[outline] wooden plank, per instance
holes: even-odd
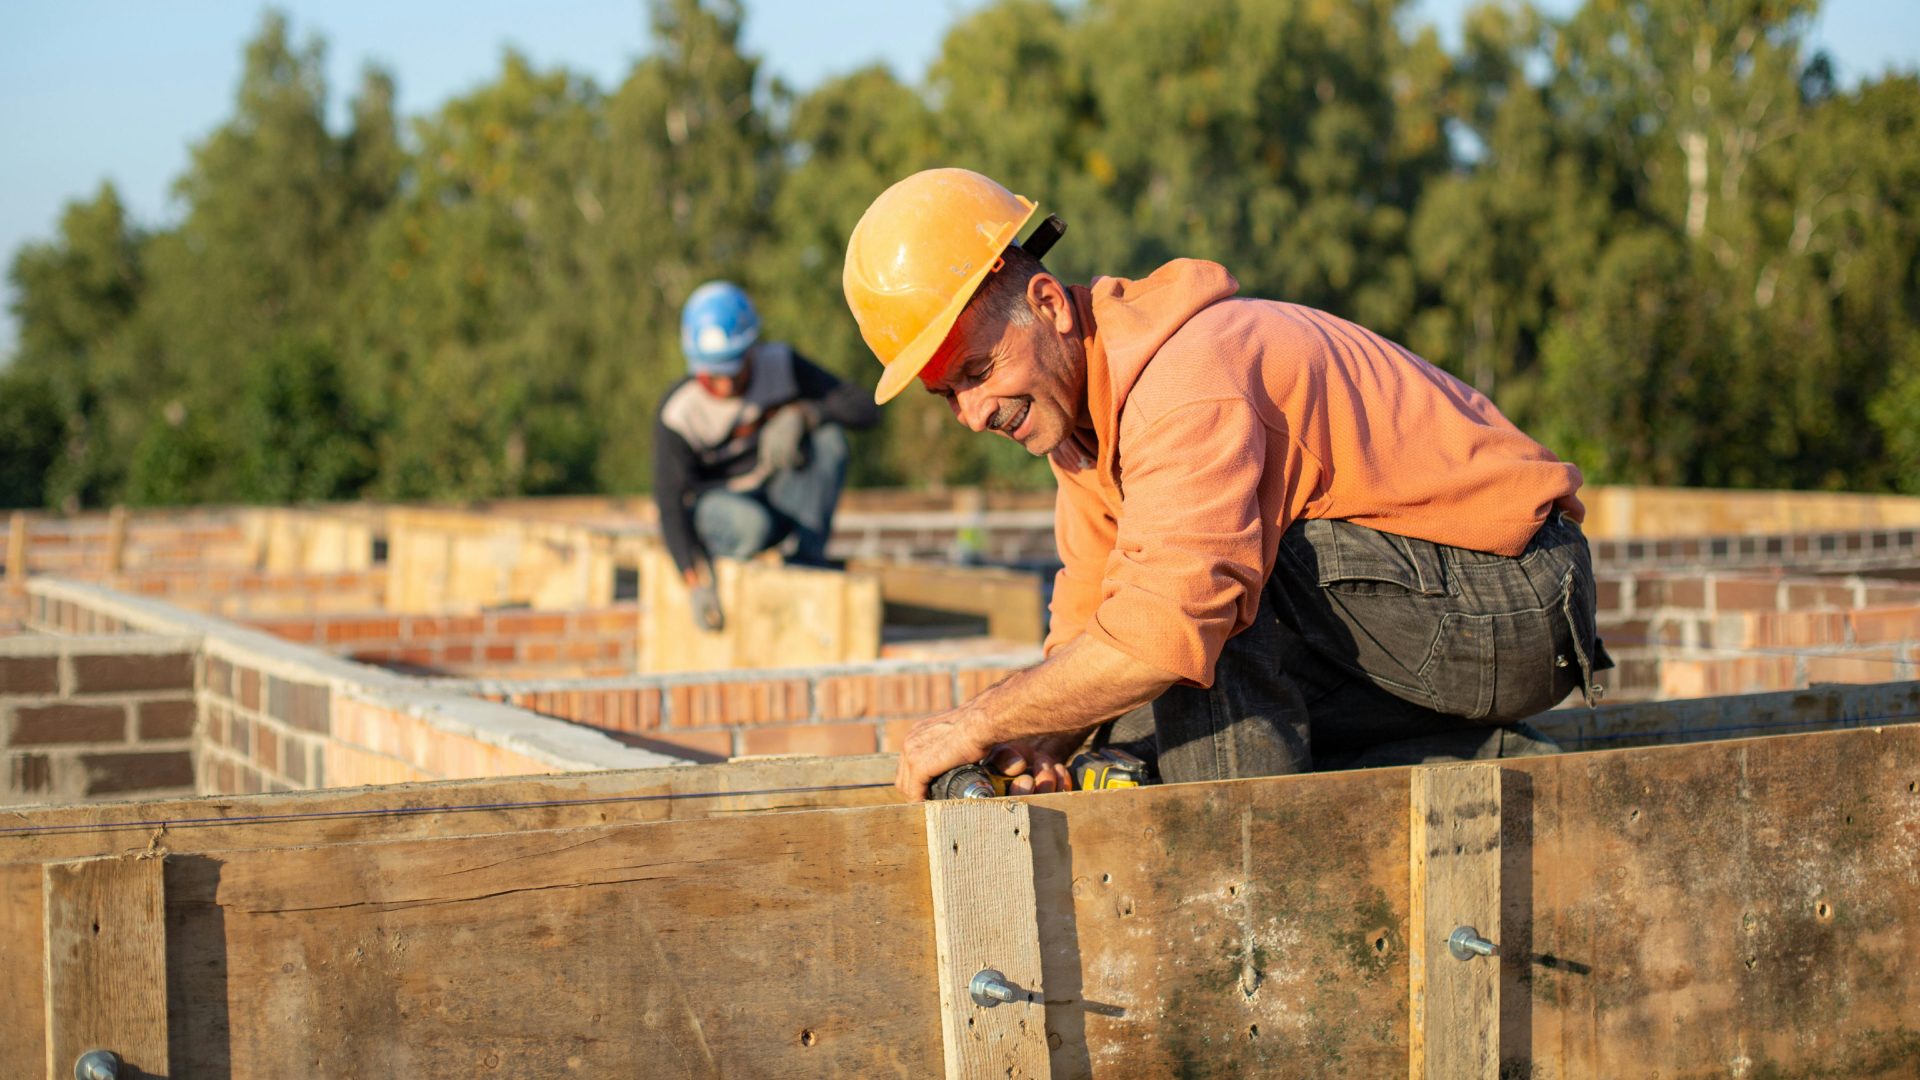
[[[918,808],[903,806],[169,858],[169,933],[179,939],[174,995],[179,1076],[654,1076],[668,1077],[937,1076],[941,1055],[925,836]]]
[[[640,568],[643,618],[640,640],[640,668],[649,673],[748,668],[796,667],[872,660],[879,655],[882,606],[878,582],[869,575],[721,559],[713,564],[726,627],[717,634],[696,630],[688,590],[665,549],[655,548],[646,553]]]
[[[1377,1080],[1406,1070],[1406,770],[1369,771],[1052,795],[1028,799],[1031,814],[1051,1065],[1056,1077],[1310,1077],[1316,1080]]]
[[[14,594],[24,592],[28,573],[27,564],[27,554],[29,525],[27,515],[21,511],[15,511],[10,515],[7,557],[7,585]]]
[[[1029,808],[1015,800],[928,801],[925,811],[946,1077],[950,1080],[1023,1079],[1050,1077],[1040,950],[1036,922]],[[977,972],[998,971],[1017,997],[1005,1003],[982,1005],[972,997],[970,986]]]
[[[26,863],[162,849],[177,854],[216,850],[302,846],[703,818],[791,810],[898,803],[891,784],[898,761],[890,754],[835,758],[776,759],[506,779],[488,778],[318,790],[266,795],[224,796],[59,806],[23,806],[0,809],[0,863]]]
[[[8,974],[8,992],[0,1007],[0,1061],[33,1063],[45,1060],[44,967],[43,868],[35,864],[0,865],[0,971]]]
[[[1564,1077],[1667,1076],[1824,1076],[1910,1080],[1920,1054],[1920,873],[1920,726],[1911,725],[1501,762],[1527,784],[1503,790],[1504,844],[1512,887],[1504,915],[1503,1064],[1514,1076],[1545,1072]]]
[[[989,623],[988,634],[997,639],[1037,645],[1044,636],[1042,582],[1036,575],[1004,570],[873,559],[851,561],[848,568],[878,577],[882,599],[887,602],[985,616]]]
[[[1497,1080],[1499,1073],[1499,961],[1493,957],[1457,958],[1448,942],[1457,929],[1472,928],[1480,939],[1500,941],[1501,795],[1499,766],[1488,763],[1415,768],[1411,776],[1409,928],[1413,938],[1409,953],[1409,1068],[1413,1080]]]
[[[46,1069],[49,1077],[71,1076],[78,1057],[89,1049],[106,1049],[118,1054],[125,1066],[143,1073],[169,1075],[164,869],[161,858],[106,858],[49,864],[44,869]]]
[[[125,506],[117,504],[110,509],[107,558],[107,572],[111,575],[119,575],[124,571],[127,536],[127,512]]]

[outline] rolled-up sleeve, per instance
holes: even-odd
[[[1218,656],[1228,638],[1252,623],[1265,577],[1264,534],[1258,487],[1273,434],[1263,425],[1249,401],[1237,398],[1194,402],[1169,411],[1141,431],[1124,437],[1123,506],[1101,578],[1099,602],[1085,631],[1122,652],[1195,685],[1211,686]]]

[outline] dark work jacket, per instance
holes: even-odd
[[[683,572],[708,557],[692,526],[692,504],[699,494],[710,489],[751,482],[758,460],[760,427],[767,414],[794,401],[814,402],[821,420],[856,430],[874,427],[880,416],[869,390],[841,380],[782,343],[763,342],[751,347],[747,356],[752,372],[745,394],[733,399],[714,398],[691,375],[676,382],[663,398],[654,423],[653,486],[663,538],[676,563]]]

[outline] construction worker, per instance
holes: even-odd
[[[691,593],[694,615],[702,628],[716,632],[725,626],[710,558],[746,559],[786,541],[790,564],[823,565],[833,514],[843,486],[848,457],[845,429],[864,429],[878,422],[878,409],[859,386],[844,383],[785,344],[760,340],[760,319],[749,297],[737,285],[718,280],[698,287],[681,311],[681,345],[690,373],[667,391],[656,416],[654,443],[654,488],[664,540]]]
[[[1581,531],[1580,474],[1510,424],[1486,397],[1395,343],[1341,318],[1294,304],[1237,297],[1237,281],[1216,263],[1177,259],[1139,280],[1096,278],[1090,286],[1066,286],[1039,261],[1064,226],[1050,217],[1023,246],[1014,241],[1037,207],[988,178],[962,169],[932,169],[901,180],[873,201],[849,238],[842,287],[867,343],[885,367],[875,400],[885,402],[917,379],[971,429],[1011,439],[1049,459],[1058,482],[1055,535],[1060,556],[1044,658],[954,710],[918,722],[904,741],[896,784],[914,800],[945,770],[985,758],[1022,793],[1069,787],[1063,763],[1097,725],[1149,703],[1158,769],[1167,781],[1209,780],[1431,758],[1508,756],[1553,749],[1518,721],[1549,708],[1609,664],[1595,634],[1590,553]]]

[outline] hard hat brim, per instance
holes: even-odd
[[[1037,211],[1039,204],[1021,199],[1026,205],[1025,214],[1005,228],[994,246],[995,258],[976,268],[956,291],[952,301],[885,367],[874,394],[875,404],[885,404],[899,394],[918,376],[945,341],[954,324],[987,276],[999,263],[999,254],[1014,243],[1020,231]]]

